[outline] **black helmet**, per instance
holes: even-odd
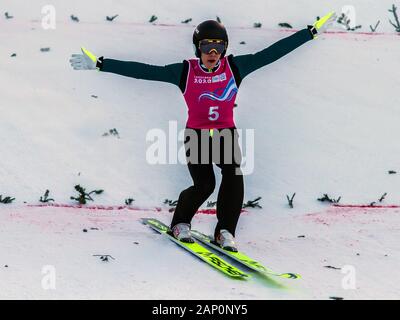
[[[214,20],[207,20],[198,25],[194,31],[193,36],[193,43],[195,47],[195,53],[196,57],[200,58],[201,54],[199,47],[199,41],[206,39],[214,39],[223,40],[225,43],[225,51],[222,53],[221,58],[225,56],[227,45],[228,47],[228,36],[225,27],[220,23]]]

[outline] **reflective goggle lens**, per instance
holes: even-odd
[[[199,48],[202,53],[208,54],[214,51],[218,54],[222,54],[225,50],[225,44],[223,40],[201,40],[199,44]]]

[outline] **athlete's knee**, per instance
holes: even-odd
[[[213,192],[215,188],[216,182],[215,184],[215,180],[209,180],[196,184],[195,183],[195,187],[200,194],[206,198],[208,198]]]
[[[226,165],[226,164],[220,166],[222,176],[226,178],[234,178],[237,180],[242,180],[243,178],[243,174],[240,167],[234,164]]]

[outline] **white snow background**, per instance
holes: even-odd
[[[316,200],[325,193],[341,199],[341,203],[368,204],[388,192],[383,204],[400,204],[400,174],[389,175],[388,170],[400,170],[399,37],[388,21],[393,0],[373,1],[226,1],[126,1],[29,1],[1,0],[0,13],[9,12],[13,19],[0,18],[0,195],[17,198],[12,204],[0,204],[0,299],[329,299],[333,297],[348,299],[399,299],[399,230],[399,209],[335,209]],[[164,65],[193,57],[191,39],[194,26],[204,20],[220,17],[228,29],[230,40],[228,54],[253,53],[291,34],[277,26],[281,22],[290,22],[295,29],[301,29],[332,9],[340,12],[344,5],[353,5],[361,28],[357,33],[329,33],[309,42],[273,64],[255,72],[244,80],[239,91],[235,116],[238,128],[255,129],[255,166],[253,174],[245,177],[245,201],[261,196],[262,209],[250,209],[241,217],[236,239],[241,250],[276,271],[301,273],[301,280],[267,280],[255,275],[248,281],[235,281],[214,270],[140,223],[140,217],[156,217],[168,224],[172,216],[165,207],[163,211],[98,210],[63,208],[32,208],[47,188],[57,203],[73,204],[74,185],[79,184],[89,189],[105,189],[91,205],[123,205],[126,198],[133,197],[135,205],[145,208],[161,206],[164,199],[177,199],[180,192],[192,183],[185,165],[150,165],[146,160],[146,135],[153,127],[167,131],[169,121],[177,121],[179,130],[185,126],[186,108],[179,89],[169,84],[139,80],[93,71],[74,71],[67,60],[83,46],[99,56]],[[43,30],[41,23],[43,5],[53,5],[56,10],[56,30]],[[211,215],[196,215],[192,227],[211,234],[217,219]],[[55,271],[56,289],[45,287],[49,269]],[[379,35],[364,34],[380,19]],[[113,127],[118,130],[120,138],[102,135]],[[286,196],[295,192],[294,209],[288,207]],[[109,254],[116,260],[102,261],[95,254]],[[106,21],[105,16],[119,14],[113,23]],[[147,22],[153,13],[159,19],[153,24]],[[345,31],[337,23],[329,31]],[[70,19],[71,13],[79,17],[79,24]],[[252,28],[255,22],[263,23],[261,29]],[[187,18],[193,19],[188,25],[180,23]],[[209,200],[216,200],[217,189]],[[50,52],[40,51],[49,46]]]

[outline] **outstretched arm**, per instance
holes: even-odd
[[[180,81],[181,76],[183,67],[183,63],[178,63],[161,66],[152,65],[138,62],[122,61],[111,59],[105,59],[100,61],[97,65],[100,71],[113,73],[121,75],[138,79],[158,81],[166,82],[174,84],[178,86]]]
[[[336,19],[336,13],[332,12],[315,22],[314,25],[299,31],[292,35],[283,39],[260,51],[254,54],[250,54],[237,56],[232,56],[232,61],[238,71],[241,80],[251,73],[277,60],[286,55],[303,44],[313,39],[317,38],[317,35],[325,31],[327,27],[331,23]]]
[[[232,57],[233,62],[237,67],[239,72],[242,79],[251,73],[277,60],[286,55],[303,44],[313,39],[313,35],[311,33],[309,29],[303,29],[288,37],[283,39],[264,49],[254,54],[249,54]]]
[[[158,66],[137,62],[122,61],[111,59],[103,59],[103,57],[98,58],[89,51],[82,47],[82,54],[73,54],[70,60],[71,66],[76,70],[94,70],[96,69],[103,72],[113,73],[138,79],[160,81],[174,84],[178,86],[180,85],[182,71],[183,69],[184,63],[177,63],[164,66]]]

